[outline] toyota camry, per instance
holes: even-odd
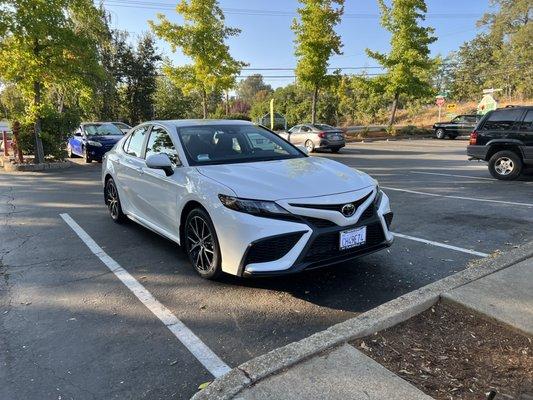
[[[388,198],[380,189],[376,181],[365,173],[326,158],[309,157],[304,148],[300,149],[263,127],[244,121],[212,120],[149,121],[132,129],[103,159],[102,178],[105,201],[112,219],[118,223],[130,219],[177,243],[183,248],[195,270],[204,278],[214,279],[224,272],[239,276],[276,275],[301,271],[353,259],[390,246],[393,240],[390,230],[392,215]]]

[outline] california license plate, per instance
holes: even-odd
[[[366,226],[360,227],[340,232],[340,250],[343,250],[363,245],[366,241]]]

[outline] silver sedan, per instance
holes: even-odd
[[[326,124],[302,124],[300,125],[296,125],[286,132],[279,133],[279,135],[294,145],[304,145],[310,153],[316,150],[329,149],[336,154],[341,148],[345,146],[345,138],[343,132],[339,129]]]

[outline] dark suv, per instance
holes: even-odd
[[[445,137],[449,137],[450,139],[454,139],[460,135],[466,135],[470,133],[475,127],[480,120],[481,116],[477,115],[459,115],[448,122],[438,122],[433,125],[435,136],[439,139],[445,139]]]
[[[467,148],[467,155],[472,159],[488,161],[490,174],[498,179],[509,180],[517,178],[521,173],[524,166],[533,165],[533,106],[520,106],[514,107],[510,106],[505,108],[497,109],[486,114],[470,136],[470,144]]]

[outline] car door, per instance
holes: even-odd
[[[178,224],[179,220],[178,211],[178,204],[185,194],[186,190],[186,184],[185,167],[181,167],[181,163],[176,146],[171,137],[170,133],[163,127],[158,125],[154,125],[151,130],[146,144],[145,159],[152,155],[163,153],[168,155],[173,165],[174,173],[168,177],[163,170],[148,168],[146,165],[142,168],[144,173],[139,183],[139,198],[142,203],[142,212],[150,222],[154,224],[158,227],[174,235],[178,236]]]
[[[74,133],[72,137],[70,138],[68,143],[71,149],[72,153],[73,153],[80,156],[83,155],[83,130],[81,126],[74,132]]]
[[[462,132],[464,125],[464,117],[462,116],[456,116],[451,122],[450,127],[451,128],[447,129],[449,133],[451,133],[455,135],[459,135],[463,133]]]
[[[533,109],[527,110],[521,123],[519,129],[518,138],[524,145],[523,149],[524,157],[529,163],[533,162]]]
[[[299,125],[297,125],[293,127],[288,131],[287,139],[289,142],[294,144],[294,140],[296,139],[296,136],[300,130],[301,126]]]
[[[123,149],[124,153],[120,163],[117,167],[117,171],[118,183],[126,198],[129,209],[128,211],[139,217],[146,218],[143,213],[142,186],[142,181],[144,172],[145,162],[143,156],[143,150],[150,126],[148,125],[142,125],[134,130],[125,142]]]
[[[314,133],[312,128],[306,125],[302,125],[300,130],[297,136],[297,145],[304,145],[307,140],[309,139],[313,140]]]

